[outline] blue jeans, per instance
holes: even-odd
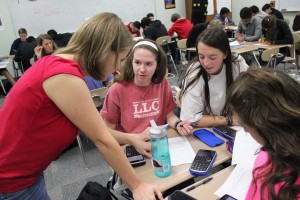
[[[25,189],[12,193],[5,193],[7,194],[0,193],[0,200],[50,200],[50,197],[49,197],[45,186],[44,175],[41,175],[41,176],[36,183],[29,187]]]

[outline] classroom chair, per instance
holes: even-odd
[[[186,67],[187,67],[188,63],[189,62],[185,59],[185,55],[187,52],[187,47],[186,45],[187,39],[180,39],[182,40],[178,40],[177,43],[178,49],[180,53],[182,65]]]
[[[18,62],[13,59],[13,63],[12,61],[14,73],[14,77],[19,77],[19,75],[18,71],[20,71],[23,75],[24,71],[23,66],[21,62]]]
[[[267,67],[271,66],[272,67],[275,69],[276,67],[276,59],[279,53],[279,48],[277,47],[273,48],[271,48],[263,51],[261,55],[261,59],[265,62],[268,62],[266,66]]]
[[[296,51],[296,44],[297,46],[300,42],[300,35],[294,32],[291,34],[293,35],[293,39],[294,43],[293,44],[290,48],[290,55],[289,57],[285,57],[285,58],[282,62],[284,65],[284,71],[286,71],[286,64],[288,63],[292,63],[295,67],[297,70],[298,66],[298,55]]]
[[[156,44],[162,47],[165,51],[167,56],[170,58],[175,70],[177,74],[178,75],[179,75],[178,72],[177,68],[172,55],[171,52],[170,47],[169,49],[169,44],[171,41],[171,37],[169,36],[163,36],[156,39]]]
[[[101,87],[103,88],[93,89],[95,90],[90,90],[90,93],[96,108],[102,105],[104,101],[104,99],[108,91],[108,88],[106,87]],[[77,140],[78,146],[83,159],[84,163],[86,167],[87,170],[88,168],[88,167],[84,154],[84,150],[83,148],[81,139],[80,134],[82,135],[82,133],[83,132],[79,131],[76,138]]]

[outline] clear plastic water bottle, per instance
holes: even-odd
[[[170,157],[168,140],[167,135],[166,129],[168,126],[168,124],[160,126],[156,126],[155,122],[154,121],[155,126],[154,127],[152,122],[152,126],[150,130],[151,141],[152,157],[152,163],[154,168],[154,172],[157,177],[165,177],[169,176],[172,172],[171,161]]]

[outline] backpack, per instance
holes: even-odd
[[[77,199],[78,200],[117,200],[117,197],[108,189],[103,186],[97,182],[95,182],[89,181],[84,187],[80,193]]]

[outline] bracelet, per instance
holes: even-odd
[[[176,121],[174,125],[174,129],[176,130],[179,123],[183,121],[181,120],[177,120],[179,121]]]
[[[227,125],[230,126],[232,126],[233,122],[232,117],[233,116],[230,115],[226,116]]]

